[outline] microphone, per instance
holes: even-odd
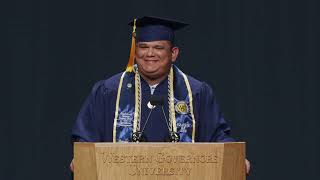
[[[131,138],[131,142],[147,142],[147,138],[141,133],[143,132],[138,131],[133,133],[132,132]]]
[[[165,97],[163,96],[153,96],[155,95],[151,96],[150,100],[150,104],[154,106],[159,105],[161,106],[163,115],[165,119],[169,132],[168,137],[165,138],[165,142],[179,142],[180,140],[180,136],[177,132],[171,131],[170,127],[169,126],[168,121],[165,114],[163,106],[164,105]]]
[[[150,110],[145,123],[141,131],[134,132],[131,136],[131,141],[134,142],[147,142],[147,138],[145,137],[143,133],[146,126],[148,122],[150,117],[153,110],[156,106],[156,105],[160,105],[162,106],[164,101],[164,97],[162,96],[156,96],[152,95],[150,98],[149,103],[147,105],[150,109]]]
[[[165,114],[163,106],[165,101],[165,97],[163,96],[158,96],[152,95],[150,98],[148,105],[148,106],[150,109],[150,110],[145,123],[141,131],[138,131],[132,134],[131,139],[132,142],[147,142],[147,138],[145,137],[143,133],[146,126],[150,118],[151,114],[153,110],[157,105],[161,106],[162,112],[164,117],[169,131],[169,135],[165,139],[166,142],[178,142],[180,141],[180,137],[178,133],[171,130],[169,126],[167,118]],[[149,105],[150,102],[150,107]]]
[[[176,132],[170,131],[168,136],[165,138],[165,142],[179,142],[180,140],[180,135]]]

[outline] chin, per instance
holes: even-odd
[[[157,79],[162,75],[158,75],[160,74],[156,71],[143,71],[145,72],[141,72],[144,76],[150,79]]]
[[[143,72],[146,74],[156,74],[158,72],[159,68],[147,67],[145,68],[143,68]]]
[[[157,74],[157,71],[155,70],[147,70],[149,71],[144,71],[145,74]]]
[[[158,76],[160,75],[155,72],[145,72],[144,75],[152,79],[157,79],[157,77],[160,77]]]

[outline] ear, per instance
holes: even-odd
[[[179,52],[179,48],[178,47],[174,47],[171,49],[172,57],[172,62],[173,64],[176,60],[178,56]]]

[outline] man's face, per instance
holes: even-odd
[[[168,74],[169,71],[172,63],[176,60],[179,50],[177,47],[172,47],[172,46],[171,42],[164,40],[159,41],[143,42],[138,42],[136,47],[135,58],[138,65],[139,71],[145,78],[152,79],[152,80],[161,79]]]

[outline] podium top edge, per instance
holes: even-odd
[[[131,145],[135,146],[138,145],[170,145],[168,144],[177,145],[211,145],[215,144],[216,145],[223,145],[240,144],[246,144],[246,142],[200,142],[194,143],[182,142],[176,143],[158,142],[142,142],[138,143],[132,142],[119,142],[115,143],[109,142],[75,142],[75,144],[88,145],[102,146],[109,145],[125,145],[123,146]]]

